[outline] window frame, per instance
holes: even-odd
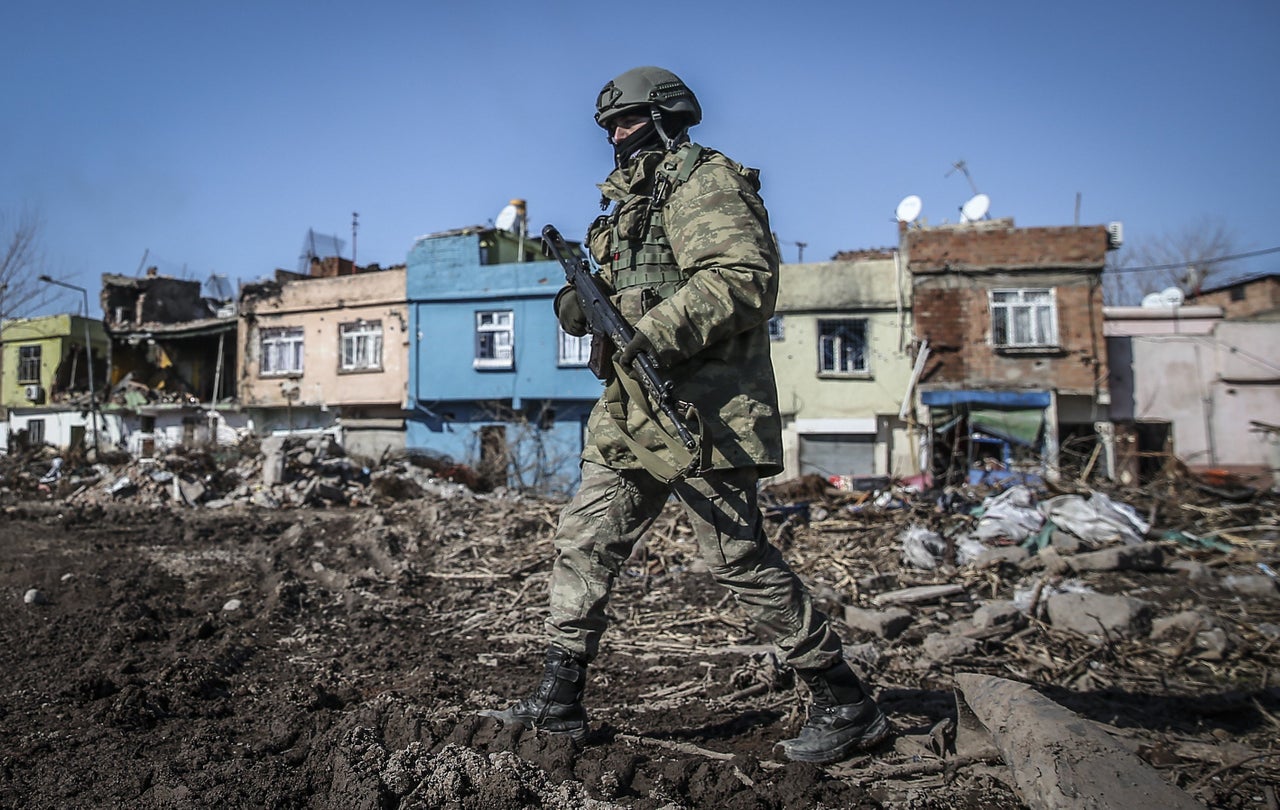
[[[348,374],[352,373],[379,372],[383,370],[384,335],[381,320],[356,319],[358,320],[339,323],[339,373]]]
[[[571,335],[557,324],[557,366],[561,368],[583,368],[588,367],[592,345],[592,337],[590,333],[580,337]],[[569,350],[573,346],[572,357]]]
[[[779,342],[785,340],[785,323],[782,314],[775,314],[768,319],[767,326],[769,338],[771,342]]]
[[[1032,287],[1017,288],[994,288],[988,291],[988,299],[991,324],[989,339],[992,347],[998,350],[1057,350],[1060,346],[1056,288]],[[1016,300],[998,300],[1002,296],[1016,296]],[[1018,332],[1024,333],[1025,339],[1019,339]],[[1030,300],[1033,295],[1044,300]]]
[[[869,377],[871,374],[869,344],[869,318],[819,318],[816,323],[817,335],[817,348],[818,376],[841,378]],[[855,352],[861,363],[850,368],[844,367],[847,354],[843,339],[849,336],[837,334],[833,331],[848,327],[854,327],[859,331],[860,351]]]
[[[305,370],[305,328],[300,326],[263,327],[259,333],[259,376],[267,378],[296,377],[301,376]],[[293,345],[294,350],[287,352],[292,356],[286,359],[296,361],[296,367],[290,362],[287,367],[270,368],[279,357],[277,347],[281,350]]]
[[[17,384],[21,385],[41,383],[41,367],[43,359],[42,345],[36,344],[31,345],[18,345]]]
[[[515,366],[515,338],[514,309],[492,309],[490,310],[476,310],[475,315],[475,337],[473,367],[478,370],[512,370]]]

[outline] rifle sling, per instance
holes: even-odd
[[[675,434],[663,424],[651,406],[647,395],[640,382],[621,370],[609,384],[613,391],[605,391],[606,410],[629,448],[646,471],[668,484],[681,480],[709,469],[711,446],[705,424],[692,406],[688,406],[689,426],[697,438],[694,450],[687,449]],[[671,463],[636,440],[627,430],[625,401],[630,399],[640,412],[658,428],[658,434],[676,463]]]

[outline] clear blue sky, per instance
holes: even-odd
[[[1078,193],[1082,225],[1122,220],[1128,242],[1183,229],[1207,217],[1225,220],[1244,251],[1280,246],[1275,196],[1280,190],[1280,5],[1273,0],[1141,3],[937,2],[506,2],[119,2],[47,0],[8,4],[0,18],[0,53],[5,119],[0,126],[0,210],[36,209],[44,221],[43,242],[51,274],[98,292],[101,273],[134,275],[145,262],[168,274],[204,281],[213,273],[248,282],[294,267],[307,229],[342,237],[350,257],[352,212],[359,212],[358,263],[400,264],[418,235],[492,221],[511,197],[526,198],[533,229],[550,222],[575,239],[598,212],[596,185],[611,168],[611,151],[591,117],[597,91],[611,76],[639,64],[659,64],[679,73],[698,93],[706,116],[693,138],[762,171],[763,193],[787,260],[828,258],[837,251],[895,244],[894,207],[907,194],[920,194],[928,222],[954,221],[973,189],[952,163],[964,159],[974,184],[992,199],[990,214],[1025,226],[1074,224]],[[1244,262],[1238,272],[1253,274],[1280,270],[1280,253]],[[64,291],[51,310],[75,310],[77,295]]]

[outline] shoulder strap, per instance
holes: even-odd
[[[688,142],[679,147],[675,153],[680,159],[678,163],[664,159],[657,165],[657,177],[654,182],[650,200],[650,208],[660,208],[674,188],[688,180],[705,150],[700,144]]]

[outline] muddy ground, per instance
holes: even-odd
[[[1125,573],[1106,584],[1176,607],[1204,605],[1235,619],[1237,644],[1224,662],[1164,653],[1139,640],[1089,645],[1034,623],[1016,642],[985,639],[975,653],[940,663],[921,655],[923,636],[971,612],[974,598],[1010,597],[1018,576],[993,570],[967,597],[920,609],[917,625],[892,642],[847,632],[901,736],[878,751],[828,768],[784,762],[772,746],[803,723],[804,695],[767,652],[767,643],[695,561],[682,522],[672,514],[630,562],[611,603],[616,619],[588,683],[592,735],[580,751],[560,738],[501,727],[476,711],[505,705],[529,690],[540,676],[541,626],[557,504],[507,495],[455,492],[383,499],[362,508],[265,509],[238,503],[217,509],[148,503],[91,503],[10,495],[0,501],[0,805],[7,807],[250,808],[683,808],[1016,808],[1024,806],[1000,760],[962,760],[947,752],[943,731],[955,717],[954,672],[983,672],[1035,683],[1061,704],[1112,729],[1168,779],[1214,807],[1273,807],[1279,709],[1275,645],[1244,629],[1280,614],[1212,585],[1194,586],[1177,573]],[[887,568],[892,520],[880,531],[789,525],[777,540],[834,616],[847,604],[867,604],[867,576],[898,586],[924,581]],[[1039,650],[1086,664],[1036,667],[1026,652]],[[1224,746],[1265,754],[1238,765]]]

